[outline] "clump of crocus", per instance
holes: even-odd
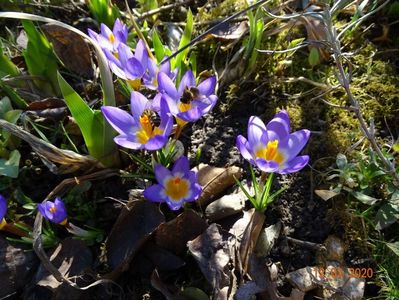
[[[115,75],[122,79],[127,81],[131,87],[135,90],[139,89],[141,85],[141,81],[147,69],[148,61],[149,59],[147,50],[143,41],[139,40],[136,47],[134,55],[128,46],[124,44],[119,44],[116,54],[104,49],[110,68]]]
[[[178,88],[176,88],[174,83],[168,75],[162,72],[159,72],[158,77],[158,84],[160,92],[164,95],[167,101],[170,112],[175,116],[178,126],[182,127],[189,122],[194,122],[200,119],[205,114],[211,111],[218,99],[214,94],[216,83],[216,77],[213,76],[206,79],[197,85],[193,72],[189,69],[182,78]]]
[[[155,174],[158,184],[151,186],[144,191],[144,195],[148,200],[161,203],[166,202],[170,209],[177,210],[186,202],[196,201],[200,196],[202,189],[197,180],[196,172],[190,170],[187,157],[183,156],[177,159],[171,171],[160,164],[156,164],[154,168]]]
[[[104,116],[110,124],[120,135],[116,136],[113,140],[119,145],[131,149],[136,149],[157,150],[166,145],[173,126],[173,117],[169,114],[167,106],[165,101],[161,99],[161,107],[160,116],[155,112],[151,110],[151,102],[144,96],[141,93],[133,91],[131,94],[131,115],[122,109],[110,106],[103,106],[101,109]]]
[[[269,203],[283,190],[281,190],[270,196],[269,195],[271,187],[273,174],[275,173],[284,174],[296,172],[305,167],[309,161],[309,155],[297,156],[309,140],[310,131],[305,129],[290,133],[290,120],[287,112],[283,110],[277,114],[266,126],[258,117],[254,116],[250,117],[248,125],[248,139],[240,135],[237,138],[237,147],[243,157],[253,165],[259,168],[263,172],[259,182],[255,179],[255,174],[251,167],[252,178],[255,191],[255,196],[251,196],[246,190],[244,191],[249,199],[257,210],[264,211]],[[264,182],[267,175],[267,183]]]
[[[52,222],[55,223],[62,225],[66,225],[68,221],[67,218],[67,212],[64,204],[60,198],[58,197],[57,196],[54,202],[49,201],[45,201],[42,203],[38,205],[38,209],[40,213],[41,213],[43,217]]]
[[[4,228],[7,223],[4,217],[7,211],[7,202],[4,196],[0,195],[0,230]]]
[[[97,41],[97,42],[103,50],[107,50],[112,53],[116,53],[120,44],[126,44],[128,36],[128,29],[126,25],[122,23],[119,19],[116,19],[112,32],[105,24],[101,24],[101,30],[100,34],[97,33],[90,29],[88,29],[89,36],[93,39]]]

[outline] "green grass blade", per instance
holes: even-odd
[[[27,47],[23,54],[30,75],[42,76],[47,80],[36,80],[35,83],[40,89],[50,95],[59,94],[58,84],[56,78],[56,74],[58,70],[58,60],[54,53],[51,45],[45,36],[36,29],[32,21],[26,20],[22,20],[22,24],[27,35],[28,39]]]
[[[159,36],[156,30],[154,29],[152,34],[152,38],[153,46],[156,58],[158,62],[161,62],[163,58],[165,55],[165,51],[164,46],[161,41]]]
[[[191,10],[189,10],[187,16],[186,25],[183,34],[182,38],[179,45],[179,49],[190,43],[193,29],[193,16]],[[179,53],[176,57],[175,66],[171,68],[177,68],[179,69],[178,82],[179,82],[183,72],[185,71],[184,65],[183,63],[186,57],[189,50],[188,48],[183,51]]]
[[[116,146],[112,139],[112,131],[108,132],[108,127],[105,123],[101,113],[92,110],[87,104],[73,89],[63,78],[58,72],[58,79],[62,94],[71,113],[78,125],[81,131],[90,155],[97,159],[107,166],[113,165],[116,162],[111,158],[118,153]]]

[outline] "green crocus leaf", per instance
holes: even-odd
[[[0,175],[9,177],[13,178],[17,178],[19,173],[19,164],[21,155],[20,154],[18,150],[13,150],[10,154],[9,158],[7,160],[5,159],[0,159]]]

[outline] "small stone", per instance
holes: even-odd
[[[208,220],[212,222],[225,218],[232,215],[240,213],[245,206],[245,202],[246,198],[244,194],[245,193],[241,193],[226,195],[215,201],[211,203],[206,207],[205,214]]]
[[[360,300],[362,299],[364,295],[365,283],[365,279],[363,278],[349,278],[349,279],[345,284],[343,287],[346,296],[347,296],[352,300]],[[339,300],[343,300],[347,298],[340,296],[335,299]]]
[[[344,256],[346,249],[346,247],[342,240],[335,236],[329,236],[324,243],[325,246],[327,251],[326,256],[326,260],[332,261],[343,262],[344,260]]]
[[[312,290],[316,288],[318,286],[314,279],[315,277],[318,281],[317,275],[318,273],[316,269],[314,269],[318,267],[304,267],[306,268],[299,269],[295,271],[291,272],[286,275],[287,280],[295,287],[299,289],[299,290],[303,292],[307,292]]]

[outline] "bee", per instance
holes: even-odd
[[[155,112],[154,111],[149,109],[145,109],[142,115],[146,115],[150,121],[153,129],[156,127],[159,127],[161,122],[160,116]]]
[[[187,104],[189,103],[194,99],[198,98],[200,95],[199,91],[196,87],[192,87],[188,88],[186,87],[180,100],[182,103]]]

